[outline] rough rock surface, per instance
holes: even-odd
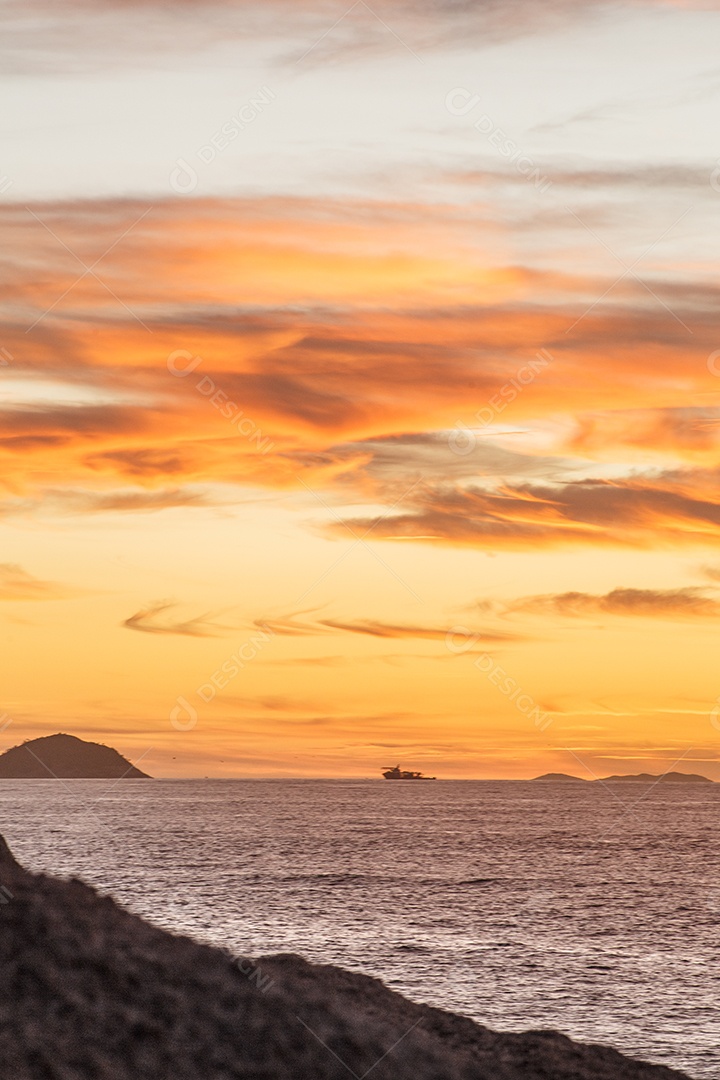
[[[62,881],[23,870],[0,837],[0,1078],[7,1080],[331,1080],[476,1080],[678,1080],[683,1074],[626,1058],[611,1049],[574,1043],[557,1033],[497,1034],[460,1017],[411,1002],[385,988],[379,981],[335,968],[312,965],[295,956],[277,956],[252,962],[156,929],[78,881]]]
[[[148,779],[147,774],[138,769],[114,749],[101,744],[87,741],[63,733],[37,738],[11,748],[0,755],[0,778],[45,779],[54,778]]]

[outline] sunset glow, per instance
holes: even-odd
[[[0,162],[2,250],[0,265],[0,586],[2,747],[59,730],[109,743],[156,776],[374,777],[397,760],[440,777],[527,778],[551,770],[586,776],[679,769],[720,779],[717,649],[720,644],[720,376],[716,252],[720,183],[709,93],[716,78],[716,5],[557,3],[525,20],[483,5],[464,23],[453,6],[390,2],[379,18],[355,6],[344,21],[332,5],[272,3],[263,15],[238,3],[216,37],[220,4],[169,13],[153,3],[108,4],[101,43],[83,20],[93,4],[65,1],[62,31],[44,0],[35,0],[38,34],[12,19],[15,66],[2,77],[8,89],[31,85]],[[662,101],[621,58],[647,37],[667,60]],[[591,25],[596,54],[579,56]],[[612,81],[602,63],[620,49]],[[132,29],[141,16],[149,30],[139,42]]]

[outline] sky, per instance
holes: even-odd
[[[157,777],[375,777],[395,762],[444,778],[527,778],[550,770],[592,777],[673,769],[720,778],[720,503],[720,353],[716,241],[720,224],[719,2],[479,2],[280,0],[161,4],[145,0],[2,0],[0,189],[0,749],[59,730],[110,744]]]

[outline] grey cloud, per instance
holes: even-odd
[[[695,587],[682,587],[674,589],[656,589],[620,587],[601,595],[571,591],[563,593],[533,596],[520,599],[508,605],[507,612],[545,616],[549,615],[582,618],[605,616],[652,618],[675,620],[696,619],[717,619],[720,614],[720,601],[702,589]]]

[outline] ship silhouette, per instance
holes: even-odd
[[[419,772],[404,770],[401,769],[399,764],[393,767],[386,767],[382,774],[386,780],[436,780],[436,777],[428,777]]]

